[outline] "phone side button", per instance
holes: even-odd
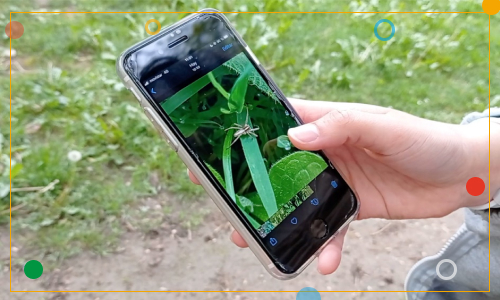
[[[166,129],[162,122],[154,111],[147,107],[146,108],[145,106],[144,111],[149,120],[153,123],[154,126],[162,136],[166,139],[167,143],[171,146],[174,151],[177,152],[179,147],[179,145],[176,141],[176,139],[169,134],[168,129]]]
[[[248,53],[255,62],[259,65],[261,65],[260,61],[259,61],[255,55],[249,47],[246,48],[246,49]]]
[[[179,151],[179,145],[173,137],[166,131],[162,129],[161,133],[162,133],[164,137],[165,137],[172,148],[175,152]]]
[[[161,133],[166,140],[167,142],[175,152],[178,152],[178,144],[172,139],[168,133],[162,130],[161,129]]]
[[[139,95],[135,88],[133,87],[129,88],[129,89],[135,97],[140,104],[142,103],[142,99]]]

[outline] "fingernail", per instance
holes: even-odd
[[[288,132],[290,136],[291,136],[295,139],[303,143],[308,143],[312,142],[318,138],[319,137],[319,133],[317,128],[316,125],[312,124],[307,124],[298,127],[292,128]]]

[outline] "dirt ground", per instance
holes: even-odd
[[[462,212],[456,212],[444,218],[438,219],[403,221],[372,220],[358,221],[351,225],[346,238],[342,262],[337,272],[329,276],[318,275],[314,262],[299,278],[288,281],[280,281],[273,278],[267,273],[249,250],[236,248],[229,240],[230,226],[212,202],[207,199],[206,204],[210,212],[204,219],[204,223],[192,232],[163,226],[145,235],[133,230],[124,235],[120,246],[115,253],[102,257],[89,253],[82,254],[66,261],[61,268],[51,272],[45,272],[38,280],[30,280],[23,274],[21,265],[14,265],[12,275],[12,290],[23,291],[76,291],[237,291],[230,293],[196,293],[192,292],[176,293],[107,293],[97,292],[75,293],[9,293],[9,227],[0,229],[0,241],[3,249],[0,258],[5,266],[0,274],[0,299],[29,300],[135,300],[178,299],[182,300],[201,299],[228,299],[241,300],[296,299],[296,293],[253,293],[240,291],[297,291],[305,287],[313,287],[319,291],[347,291],[402,290],[406,274],[413,264],[424,256],[435,254],[462,223]],[[389,299],[404,300],[404,293],[373,293],[351,292],[337,293],[321,292],[322,299],[357,299],[370,300]],[[17,251],[12,254],[22,253],[23,245],[17,245],[13,234],[13,245]]]

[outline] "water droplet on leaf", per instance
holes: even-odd
[[[280,148],[284,149],[288,151],[291,149],[291,143],[286,135],[282,135],[277,138],[277,146]]]

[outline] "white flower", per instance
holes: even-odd
[[[2,48],[1,51],[1,56],[4,57],[15,57],[16,55],[16,50],[14,49],[7,49]]]
[[[71,150],[73,151],[68,152],[67,156],[69,160],[73,162],[77,162],[77,161],[81,160],[82,156],[81,152],[75,150]]]

